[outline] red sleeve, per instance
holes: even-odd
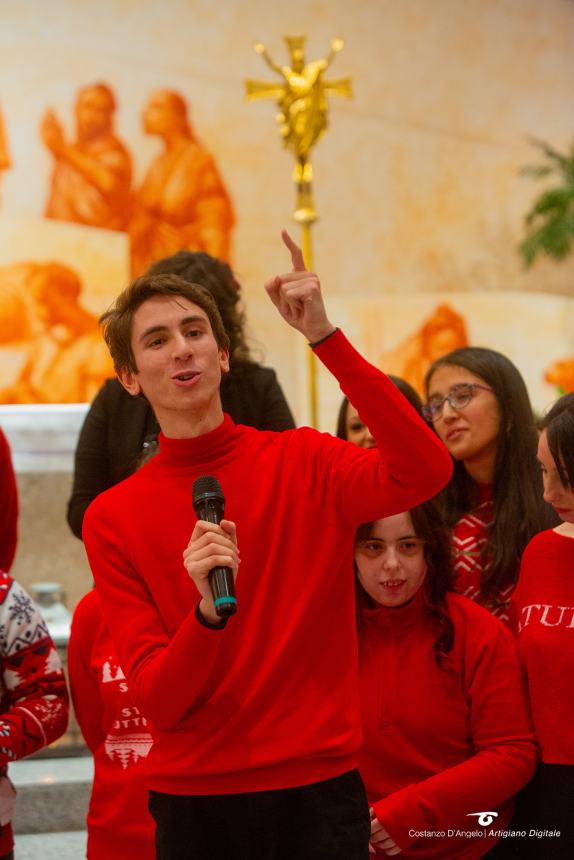
[[[343,516],[355,524],[405,511],[434,496],[449,482],[452,472],[452,460],[443,444],[391,381],[358,353],[341,332],[337,331],[314,350],[316,354],[339,382],[342,390],[369,428],[377,444],[377,450],[364,450],[348,443],[329,445],[330,467],[334,498],[340,503]]]
[[[94,639],[102,623],[101,613],[95,592],[91,592],[82,599],[77,607],[72,621],[68,652],[68,669],[72,699],[76,717],[86,743],[92,753],[105,741],[105,733],[103,729],[103,720],[104,708],[97,682],[90,668],[90,660]]]
[[[516,646],[511,635],[498,620],[481,612],[468,631],[462,681],[465,685],[468,700],[471,734],[476,754],[463,762],[419,783],[412,784],[374,804],[375,815],[403,851],[415,841],[408,831],[443,830],[454,827],[469,829],[467,814],[471,811],[491,810],[514,796],[528,781],[532,775],[537,761],[537,749],[531,727],[524,682],[519,664]]]
[[[12,564],[15,555],[17,542],[18,500],[16,481],[12,462],[10,449],[6,437],[0,429],[0,569],[8,571]]]
[[[66,730],[68,719],[68,697],[62,665],[41,615],[23,588],[6,575],[2,575],[0,582],[2,601],[0,608],[0,628],[3,634],[1,663],[3,684],[7,700],[0,718],[0,766],[33,753],[60,737]]]
[[[201,626],[192,610],[172,638],[168,636],[156,606],[144,582],[124,554],[113,519],[109,520],[96,499],[86,513],[83,535],[87,553],[93,570],[97,572],[97,583],[104,606],[121,606],[123,615],[133,621],[129,637],[120,636],[113,639],[119,662],[128,680],[131,696],[144,715],[159,729],[177,728],[208,679],[226,630],[211,630]],[[182,666],[189,665],[190,655],[202,655],[194,664],[194,672],[186,674],[186,683],[182,687]]]

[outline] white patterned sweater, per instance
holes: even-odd
[[[10,807],[9,796],[11,790],[6,776],[7,764],[35,752],[60,737],[66,730],[68,719],[68,695],[62,665],[41,614],[25,590],[6,573],[0,572],[0,824],[2,828],[0,835],[0,857],[11,849]]]

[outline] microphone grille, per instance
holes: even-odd
[[[193,501],[194,505],[203,499],[208,498],[216,498],[224,502],[224,495],[218,480],[212,476],[201,476],[194,481],[193,488]]]

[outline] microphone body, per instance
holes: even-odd
[[[216,478],[209,476],[203,476],[195,480],[193,487],[193,506],[198,519],[218,525],[224,517],[224,511],[225,499],[219,483]],[[226,618],[237,612],[237,603],[232,569],[227,567],[217,566],[210,571],[209,582],[214,601],[215,611],[219,617]]]

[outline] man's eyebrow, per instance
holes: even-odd
[[[140,335],[139,340],[141,342],[148,338],[151,335],[166,331],[168,326],[162,325],[150,326]],[[205,317],[197,315],[191,315],[182,319],[178,324],[180,328],[191,323],[207,323],[208,321]]]

